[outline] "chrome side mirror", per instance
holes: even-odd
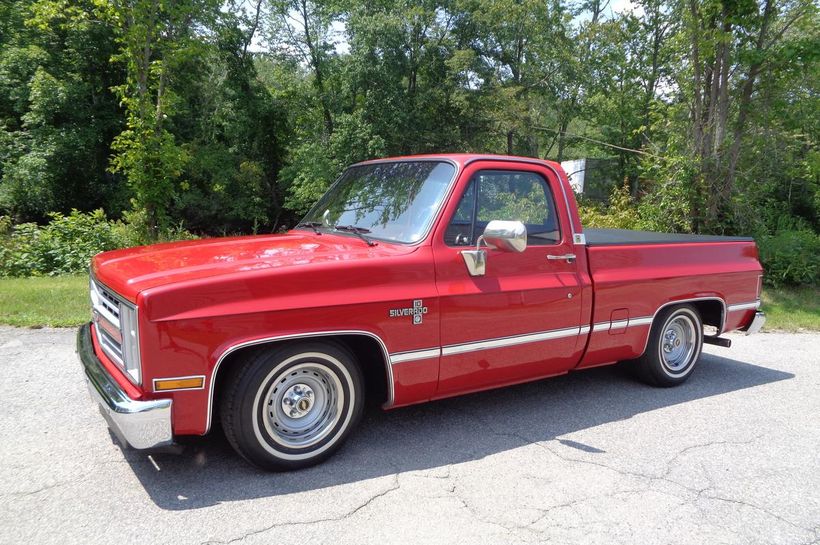
[[[489,247],[498,249],[502,251],[519,253],[524,251],[527,246],[527,232],[526,227],[521,221],[508,221],[494,220],[489,222],[484,231],[482,237]]]
[[[483,233],[479,238],[475,250],[463,250],[461,254],[470,275],[475,276],[484,276],[486,272],[487,253],[481,249],[481,243],[485,242],[489,247],[508,252],[523,252],[527,245],[527,233],[525,225],[519,221],[508,221],[494,220],[489,222]]]

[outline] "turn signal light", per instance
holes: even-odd
[[[163,379],[155,379],[153,382],[155,392],[172,390],[195,389],[202,389],[204,385],[205,376],[198,376],[196,377],[186,377]]]

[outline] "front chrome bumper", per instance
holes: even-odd
[[[764,324],[766,320],[765,313],[761,311],[757,311],[754,318],[747,327],[743,330],[747,335],[754,334],[760,331]]]
[[[90,394],[111,429],[123,444],[138,449],[147,449],[167,446],[173,443],[171,423],[171,399],[140,401],[130,398],[103,366],[94,351],[90,323],[79,328],[77,339],[77,353],[83,365]]]

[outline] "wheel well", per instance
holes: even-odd
[[[657,317],[662,309],[671,308],[682,305],[689,305],[695,308],[705,326],[713,326],[716,330],[716,334],[720,334],[722,326],[724,325],[724,304],[722,300],[718,299],[707,299],[703,300],[673,302],[662,306],[654,315],[651,327],[655,326]],[[651,333],[651,329],[646,333],[645,341],[641,355],[645,354],[647,349]],[[704,335],[713,334],[704,332]]]
[[[724,312],[723,304],[717,300],[702,300],[700,301],[694,301],[689,304],[696,308],[704,325],[707,325],[715,327],[719,334],[722,326],[723,326]]]
[[[365,384],[365,402],[374,405],[382,405],[390,401],[391,386],[388,371],[389,361],[384,360],[386,356],[379,341],[367,334],[348,334],[311,336],[292,339],[274,340],[238,349],[229,353],[221,362],[215,370],[215,374],[212,378],[214,386],[212,403],[209,407],[212,428],[219,418],[219,407],[223,385],[227,383],[230,377],[240,369],[241,361],[254,354],[287,343],[296,343],[307,340],[323,340],[335,342],[343,346],[353,354],[361,369]]]

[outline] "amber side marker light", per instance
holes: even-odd
[[[154,379],[153,384],[153,388],[155,392],[176,390],[201,389],[204,387],[205,376],[194,376],[192,377],[184,377],[160,379]]]

